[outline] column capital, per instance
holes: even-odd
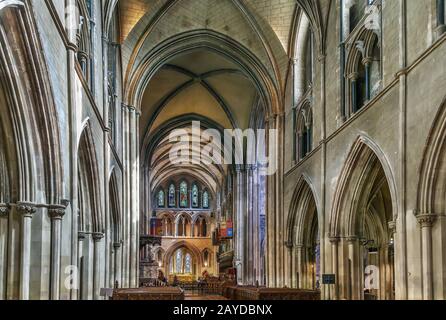
[[[17,203],[17,211],[21,216],[32,218],[33,214],[36,213],[36,206],[34,203],[26,202],[21,202]]]
[[[358,237],[356,236],[346,236],[345,239],[348,243],[352,243],[358,241]]]
[[[391,221],[389,222],[388,223],[388,227],[389,231],[393,234],[396,233],[396,221]]]
[[[53,205],[49,207],[48,212],[49,217],[53,220],[62,220],[63,216],[64,217],[66,210],[66,206],[62,205]]]
[[[114,249],[117,250],[121,248],[122,247],[122,243],[120,242],[115,242],[113,245]]]
[[[83,241],[87,238],[87,234],[84,232],[78,232],[78,239],[79,241]]]
[[[241,164],[237,164],[235,165],[236,173],[240,173],[244,171],[245,170],[245,166]]]
[[[416,216],[418,222],[422,228],[425,228],[432,227],[436,220],[437,216],[438,215],[428,213],[426,214],[420,214]]]
[[[96,242],[100,242],[104,237],[105,236],[104,233],[93,233],[92,236],[94,241]]]
[[[372,63],[373,59],[370,57],[366,57],[362,59],[362,63],[363,65],[368,66]]]
[[[357,81],[358,77],[359,77],[359,73],[355,72],[353,72],[349,74],[348,73],[347,78],[352,81]]]
[[[340,239],[340,237],[335,236],[331,236],[330,238],[329,236],[329,240],[331,244],[335,244],[339,243]]]
[[[0,218],[5,217],[9,214],[9,205],[1,203],[0,204]]]
[[[294,246],[293,247],[293,242],[291,241],[285,241],[285,246],[289,249],[291,250]]]

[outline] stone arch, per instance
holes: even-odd
[[[379,146],[366,136],[362,135],[357,138],[352,147],[339,177],[333,201],[332,210],[330,217],[330,233],[332,237],[345,236],[349,234],[344,231],[352,231],[351,216],[354,212],[352,205],[347,203],[345,199],[345,195],[349,184],[355,179],[364,177],[364,171],[366,166],[372,162],[371,158],[376,157],[378,161],[384,171],[387,182],[389,185],[390,192],[392,199],[392,205],[393,221],[396,221],[399,210],[398,209],[397,193],[396,184],[393,171],[386,156]],[[344,220],[349,222],[347,229],[342,229],[340,219],[342,214],[350,216]],[[356,181],[358,184],[360,181]]]
[[[175,236],[179,237],[183,237],[183,236],[187,237],[191,235],[192,227],[192,217],[186,212],[182,212],[176,217],[175,222]]]
[[[445,285],[445,279],[442,275],[446,269],[446,265],[444,261],[444,245],[446,238],[445,228],[446,196],[446,97],[442,103],[431,128],[425,148],[419,174],[417,198],[416,217],[420,226],[422,262],[423,299],[427,300],[438,299],[444,299],[445,295],[443,288]]]
[[[311,289],[315,290],[320,288],[320,273],[321,267],[320,260],[320,231],[321,229],[319,217],[318,203],[311,180],[307,176],[303,175],[299,180],[293,195],[288,217],[287,228],[287,244],[291,254],[291,263],[290,272],[291,286],[304,289]]]
[[[381,149],[370,139],[361,135],[355,142],[340,175],[336,189],[329,224],[330,238],[333,244],[334,267],[339,279],[335,292],[340,294],[341,298],[357,300],[367,298],[364,293],[367,288],[367,294],[379,299],[393,299],[395,295],[394,290],[394,263],[393,252],[394,244],[393,239],[395,231],[394,227],[398,211],[395,184],[391,169]],[[370,272],[366,267],[373,267]]]
[[[98,164],[93,136],[89,122],[87,122],[80,136],[78,147],[78,157],[79,193],[79,202],[80,216],[81,220],[79,225],[90,230],[87,231],[100,233],[104,231],[104,227],[102,213],[99,173]],[[79,230],[83,232],[88,230]]]
[[[227,37],[217,32],[209,30],[195,30],[179,34],[168,39],[157,46],[152,50],[157,54],[149,53],[134,72],[128,80],[124,97],[124,101],[138,108],[141,104],[143,92],[150,80],[165,63],[174,57],[184,53],[199,49],[205,49],[221,55],[239,65],[253,82],[266,106],[269,115],[280,113],[282,109],[280,90],[263,65],[249,50],[234,40]]]
[[[188,242],[184,241],[180,241],[173,245],[167,250],[166,251],[164,257],[163,264],[166,268],[167,273],[171,272],[170,271],[170,264],[171,258],[175,252],[179,249],[183,248],[187,249],[190,253],[192,253],[194,260],[197,264],[196,267],[196,271],[201,270],[203,265],[203,263],[201,253],[199,249],[194,245]]]
[[[3,96],[0,110],[2,115],[0,125],[13,134],[5,138],[4,147],[9,162],[13,160],[17,165],[11,172],[9,181],[12,192],[9,201],[14,202],[21,201],[45,203],[49,205],[57,205],[61,204],[62,181],[62,168],[60,150],[60,135],[56,108],[53,97],[46,65],[31,8],[29,1],[2,1],[0,5],[1,24],[0,29],[0,74]]]
[[[442,103],[439,111],[435,118],[434,123],[430,131],[427,143],[425,147],[424,154],[419,172],[418,192],[417,201],[417,214],[434,214],[439,215],[446,214],[446,138],[446,97]]]

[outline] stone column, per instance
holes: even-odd
[[[358,111],[358,107],[357,90],[357,83],[358,75],[357,73],[353,73],[349,75],[350,86],[351,106],[350,110],[354,113]]]
[[[82,280],[81,267],[82,269],[81,262],[81,258],[83,254],[83,242],[86,240],[87,236],[86,234],[82,232],[78,232],[77,235],[77,244],[78,249],[77,250],[78,254],[77,258],[78,258],[77,264],[78,268],[78,274],[76,279],[77,283],[76,284],[78,287],[78,294],[77,299],[80,300],[84,298],[85,300],[84,293],[84,285],[82,282],[83,278]]]
[[[100,298],[100,291],[101,267],[100,269],[101,263],[101,249],[102,239],[104,238],[104,234],[102,233],[95,233],[91,236],[93,236],[94,246],[94,253],[93,276],[93,299],[95,300],[99,300]]]
[[[349,286],[350,290],[349,298],[353,300],[360,300],[360,295],[358,271],[359,267],[358,262],[358,255],[357,244],[358,238],[351,236],[346,239],[348,243],[348,257],[350,261],[349,276]]]
[[[288,254],[289,266],[289,273],[287,276],[288,280],[289,278],[288,284],[290,288],[294,288],[294,283],[295,283],[293,279],[294,279],[294,247],[292,242],[288,241],[284,243],[286,244],[285,245],[288,250]]]
[[[118,243],[114,243],[114,248],[115,252],[114,257],[114,275],[113,286],[115,286],[116,282],[118,282],[118,286],[121,287],[121,282],[120,284],[121,276],[121,261],[122,263],[121,255],[121,251],[122,243],[120,242],[116,242]]]
[[[31,236],[32,218],[36,210],[35,204],[22,202],[17,204],[17,211],[22,217],[21,253],[20,288],[20,294],[19,296],[20,300],[29,300],[30,275],[31,253]]]
[[[65,214],[66,206],[53,206],[48,209],[48,214],[51,220],[51,249],[50,284],[50,300],[60,300],[60,279],[61,257],[61,229],[62,219]]]
[[[0,204],[0,262],[1,260],[0,267],[0,300],[6,300],[5,292],[6,286],[6,273],[7,267],[6,267],[8,247],[7,248],[8,242],[7,238],[8,236],[8,226],[9,206],[5,204]]]
[[[235,263],[237,270],[237,281],[239,285],[243,285],[245,281],[244,264],[245,243],[244,238],[246,236],[245,231],[245,226],[244,201],[245,195],[243,183],[243,176],[244,174],[242,166],[238,165],[236,175],[236,207],[235,205],[236,212],[236,221],[237,225],[236,228],[235,241],[236,245],[235,258]]]
[[[137,226],[138,217],[137,199],[139,195],[137,187],[138,181],[138,166],[137,162],[138,148],[137,149],[138,143],[136,140],[137,120],[136,108],[132,107],[129,107],[130,134],[130,144],[129,157],[130,162],[129,166],[130,184],[130,199],[131,197],[130,205],[131,207],[130,212],[130,275],[130,287],[137,288],[138,268],[137,264],[139,255],[138,256],[139,241],[138,232],[139,226]]]
[[[421,214],[416,217],[421,228],[422,244],[422,256],[423,278],[423,300],[433,300],[433,268],[432,245],[432,227],[436,219],[436,215],[432,214]]]
[[[298,245],[296,246],[297,256],[297,288],[300,289],[304,289],[304,246],[302,245]]]
[[[332,237],[329,239],[331,244],[332,262],[332,272],[335,276],[336,278],[336,282],[333,288],[330,299],[333,298],[334,300],[338,300],[339,298],[339,286],[338,286],[340,278],[339,276],[338,259],[338,250],[339,238],[335,237]]]
[[[371,58],[367,57],[368,58],[364,58],[362,62],[365,68],[365,72],[366,90],[366,101],[368,101],[372,98],[371,97],[370,71],[372,60]]]

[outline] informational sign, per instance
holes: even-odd
[[[326,274],[322,275],[322,283],[325,285],[332,285],[336,284],[336,275],[334,274]]]

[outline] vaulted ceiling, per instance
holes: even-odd
[[[147,71],[148,61],[158,54],[159,49],[180,35],[195,31],[208,30],[235,43],[247,52],[248,60],[256,59],[255,63],[263,69],[252,71],[263,74],[280,100],[285,90],[290,67],[290,56],[293,50],[293,38],[299,14],[303,11],[309,15],[312,22],[320,22],[318,0],[128,0],[105,0],[105,7],[110,8],[118,3],[121,29],[121,44],[125,102],[134,106],[141,111],[140,131],[142,160],[150,162],[152,178],[159,182],[166,173],[180,172],[187,174],[202,174],[204,179],[208,179],[214,189],[221,181],[225,168],[217,167],[174,165],[166,163],[167,142],[163,140],[156,140],[157,149],[151,149],[152,154],[148,157],[146,150],[154,147],[152,137],[161,135],[166,139],[175,126],[171,128],[165,125],[179,120],[183,117],[199,117],[224,128],[247,128],[254,111],[262,96],[258,84],[250,71],[236,59],[231,59],[215,50],[210,50],[204,45],[184,52],[170,53],[172,57],[158,65],[153,72]],[[135,83],[135,79],[144,79],[139,83]]]

